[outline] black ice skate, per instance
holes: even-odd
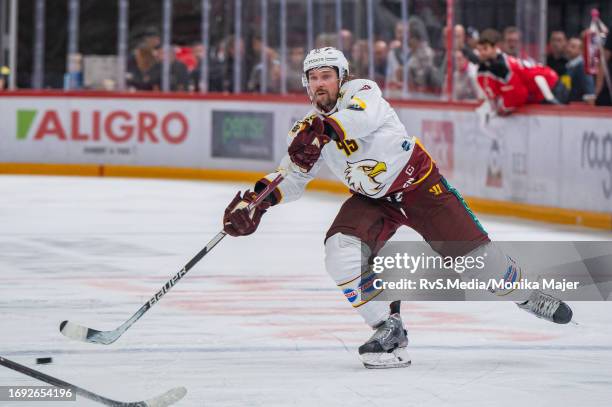
[[[366,368],[375,369],[403,367],[410,365],[411,361],[406,349],[408,343],[407,332],[404,328],[401,318],[399,314],[392,314],[387,320],[378,327],[376,331],[367,342],[359,347],[359,353],[363,363]]]
[[[517,303],[518,307],[546,320],[560,324],[567,324],[572,320],[573,313],[570,307],[562,301],[544,293],[536,289],[530,296],[528,300],[522,303]]]

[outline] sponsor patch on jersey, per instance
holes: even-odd
[[[372,89],[369,85],[365,84],[360,90],[359,88],[360,92],[362,90],[368,90]]]
[[[353,97],[349,102],[347,108],[352,110],[361,111],[365,110],[366,106],[365,102],[361,99],[357,97]]]
[[[350,288],[346,288],[348,289],[344,289],[343,292],[345,296],[350,303],[353,303],[357,298],[357,293],[354,289]]]
[[[373,283],[374,283],[375,275],[371,274],[365,278],[362,279],[359,284],[358,287],[363,293],[369,293],[375,290]]]

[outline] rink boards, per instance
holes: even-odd
[[[78,93],[67,95],[56,93],[16,93],[0,95],[0,119],[3,124],[0,140],[0,172],[39,172],[95,175],[172,176],[188,178],[254,178],[253,172],[261,173],[272,170],[286,151],[288,129],[309,110],[305,97],[288,97],[251,95],[235,96],[179,96],[175,95]],[[410,134],[421,138],[446,177],[481,210],[491,208],[494,212],[504,208],[511,214],[520,214],[522,208],[533,214],[539,210],[541,219],[609,228],[612,209],[612,110],[577,107],[533,107],[508,117],[487,118],[478,112],[475,105],[437,102],[394,102],[394,106]],[[343,189],[325,169],[320,175],[319,187],[326,189]],[[53,164],[41,167],[32,164]]]

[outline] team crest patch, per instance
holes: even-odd
[[[301,120],[299,121],[297,121],[291,129],[289,133],[290,138],[291,137],[295,137],[299,131],[300,131],[306,127],[309,123],[307,121]]]
[[[344,289],[343,292],[348,301],[351,303],[355,302],[355,299],[356,301],[358,295],[356,291],[355,290],[351,288],[346,288],[348,289]]]
[[[297,121],[299,122],[296,122],[291,130],[291,133],[297,133],[301,126],[301,122]]]
[[[301,120],[296,121],[291,129],[289,133],[289,136],[294,137],[296,136],[298,132],[302,130],[306,127],[310,125],[316,116],[317,115],[310,115]]]
[[[353,97],[349,102],[347,108],[353,110],[361,111],[365,110],[366,106],[365,102],[359,98],[357,97]]]

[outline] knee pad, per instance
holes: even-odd
[[[383,290],[376,290],[373,285],[376,275],[372,270],[368,262],[371,252],[370,248],[361,242],[359,238],[341,233],[336,233],[327,239],[325,245],[325,259],[327,271],[349,302],[359,313],[367,324],[374,327],[385,321],[390,315],[389,301],[373,300]]]

